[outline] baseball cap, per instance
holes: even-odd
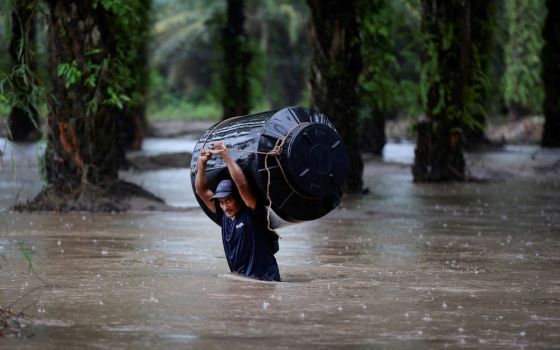
[[[233,180],[226,179],[221,181],[220,181],[216,189],[215,194],[209,199],[218,199],[227,197],[233,194],[234,190]]]

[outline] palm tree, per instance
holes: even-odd
[[[360,154],[357,128],[359,108],[358,80],[362,67],[362,59],[360,49],[360,39],[357,20],[356,6],[357,0],[342,1],[332,0],[306,0],[311,10],[311,22],[312,40],[314,51],[311,73],[312,102],[315,107],[330,118],[345,142],[348,149],[349,159],[349,169],[346,187],[347,192],[359,193],[363,191],[363,161]]]
[[[546,6],[548,11],[543,30],[543,35],[545,43],[542,50],[542,77],[544,85],[545,96],[543,106],[545,121],[541,143],[543,147],[560,147],[560,66],[558,62],[560,62],[560,2],[551,0],[546,0]]]

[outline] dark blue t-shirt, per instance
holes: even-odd
[[[229,265],[230,271],[245,275],[252,278],[270,281],[280,281],[280,276],[278,266],[274,255],[275,251],[271,247],[271,239],[275,233],[267,229],[266,218],[266,212],[264,206],[259,205],[253,210],[243,205],[241,211],[234,220],[229,219],[223,212],[216,202],[216,214],[222,229],[222,238],[225,254]]]

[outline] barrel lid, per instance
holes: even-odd
[[[346,149],[339,134],[332,128],[324,124],[312,123],[302,123],[288,135],[284,149],[282,162],[292,186],[295,186],[299,193],[312,198],[321,198],[339,193],[346,177],[347,166]]]

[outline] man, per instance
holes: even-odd
[[[222,239],[227,261],[231,272],[238,273],[253,278],[270,281],[281,281],[278,267],[274,254],[278,250],[276,233],[268,229],[265,205],[259,202],[251,190],[246,177],[237,163],[232,159],[226,146],[221,142],[214,142],[212,150],[201,148],[195,180],[195,191],[210,211],[216,215],[222,229]],[[213,155],[221,156],[226,163],[231,179],[222,180],[218,185],[215,192],[208,188],[206,172],[206,164]]]

